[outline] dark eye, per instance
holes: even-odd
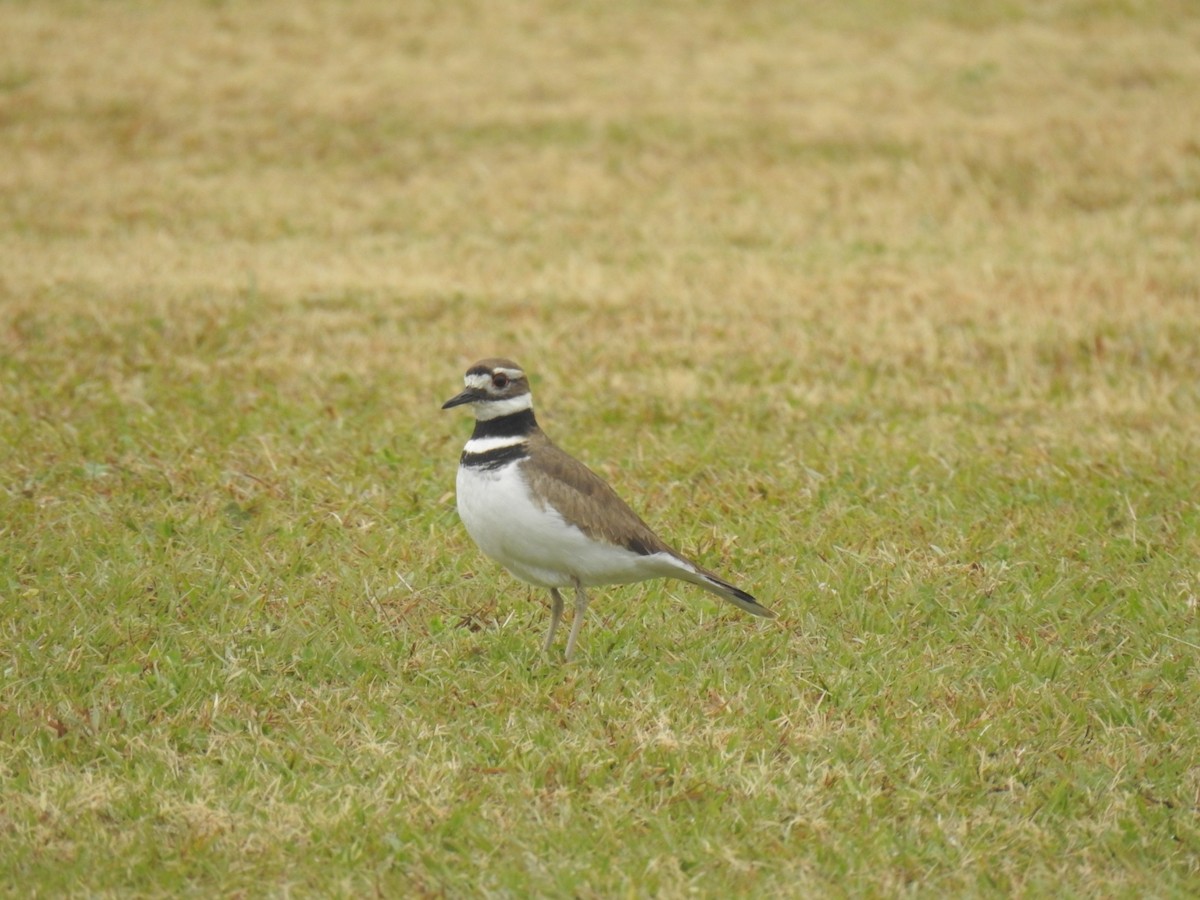
[[[495,373],[492,378],[492,382],[495,387],[499,389],[505,388],[509,383],[509,379],[504,373]]]

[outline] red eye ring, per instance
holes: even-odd
[[[499,389],[505,388],[509,383],[509,379],[504,373],[495,373],[492,378],[492,382],[493,386]]]

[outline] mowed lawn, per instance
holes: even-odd
[[[603,3],[15,2],[0,4],[0,882],[14,896],[1189,896],[1200,892],[1200,19],[1192,3]],[[597,589],[575,662],[540,653],[549,602],[477,552],[454,512],[453,477],[469,417],[438,409],[477,357],[511,355],[529,370],[541,423],[557,442],[601,472],[664,537],[780,613],[765,622],[677,582]]]

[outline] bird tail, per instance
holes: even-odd
[[[695,584],[732,603],[750,614],[766,618],[775,618],[775,613],[763,606],[750,594],[725,581],[712,573],[695,566],[690,573],[680,573],[676,576]]]

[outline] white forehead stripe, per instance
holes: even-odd
[[[467,373],[464,378],[465,387],[479,389],[484,388],[491,384],[492,379],[495,374],[503,374],[511,380],[517,380],[524,377],[524,372],[519,369],[501,367],[495,369],[490,373]]]
[[[524,435],[512,435],[508,436],[483,438],[474,438],[468,441],[463,449],[466,454],[477,454],[518,445],[525,443],[528,437]]]

